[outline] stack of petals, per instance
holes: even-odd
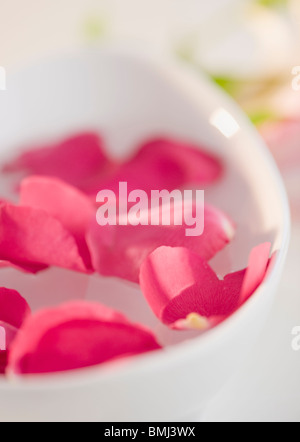
[[[23,178],[19,184],[19,204],[13,204],[2,199],[0,203],[0,267],[11,266],[21,271],[37,274],[52,266],[89,274],[95,272],[105,276],[116,277],[140,284],[144,297],[155,314],[164,325],[176,330],[205,330],[218,324],[232,314],[250,298],[264,280],[270,267],[270,244],[261,244],[251,252],[248,268],[219,279],[208,262],[229,244],[235,235],[235,224],[225,213],[209,205],[203,207],[205,228],[202,235],[197,237],[186,236],[186,225],[113,225],[99,226],[96,222],[96,194],[104,188],[117,192],[120,181],[128,183],[128,190],[143,190],[148,194],[153,190],[169,190],[194,188],[203,189],[219,180],[224,172],[221,161],[198,146],[164,138],[154,140],[142,145],[134,156],[122,162],[109,158],[103,147],[103,141],[94,133],[84,133],[65,140],[59,143],[29,150],[3,168],[6,173],[23,173]],[[121,314],[97,303],[75,301],[31,314],[26,301],[15,291],[0,288],[0,372],[19,375],[58,372],[92,366],[156,350],[162,349],[152,331],[139,324],[134,324]]]

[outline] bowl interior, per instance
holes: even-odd
[[[137,58],[106,51],[64,57],[55,61],[42,63],[15,75],[8,76],[7,91],[0,96],[0,118],[2,122],[0,136],[0,162],[5,161],[25,146],[56,139],[82,130],[91,129],[99,131],[106,141],[108,148],[114,155],[124,157],[134,150],[142,140],[157,135],[169,135],[189,140],[204,146],[221,157],[226,165],[226,175],[220,183],[206,190],[206,201],[215,204],[229,214],[237,224],[238,230],[234,243],[211,262],[220,275],[246,267],[250,249],[259,243],[267,240],[272,242],[274,249],[280,248],[284,237],[285,220],[281,186],[271,158],[260,146],[261,142],[236,110],[234,105],[205,79],[200,76],[196,79],[179,69],[170,72]],[[163,344],[168,345],[193,337],[194,333],[178,333],[169,331],[156,320],[143,298],[138,287],[115,279],[81,275],[59,269],[51,269],[37,276],[25,275],[11,269],[2,269],[1,274],[1,285],[17,289],[25,296],[34,309],[47,305],[54,305],[69,299],[83,298],[101,301],[124,312],[133,320],[143,322],[155,330]],[[10,195],[10,180],[2,175],[0,181],[1,196]]]

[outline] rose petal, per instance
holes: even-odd
[[[96,210],[90,199],[84,194],[74,187],[67,184],[60,180],[53,178],[35,176],[31,176],[22,181],[20,192],[20,205],[43,210],[53,217],[60,221],[61,223],[74,237],[78,246],[79,252],[85,263],[87,268],[91,268],[91,260],[90,255],[85,238],[86,232],[91,222],[91,220],[95,218]]]
[[[0,375],[5,374],[6,369],[8,361],[8,357],[9,351],[13,341],[17,335],[18,329],[11,325],[5,322],[0,321]],[[14,309],[12,305],[10,305],[10,309]]]
[[[27,263],[29,264],[21,263],[17,264],[17,263],[9,261],[10,260],[2,260],[1,258],[0,263],[0,269],[11,268],[12,268],[18,271],[18,272],[27,273],[37,274],[38,273],[49,268],[49,266],[47,265],[38,264],[34,263]],[[0,248],[1,250],[1,245]]]
[[[0,288],[0,374],[4,374],[7,365],[8,357],[8,351],[12,342],[15,337],[18,327],[19,329],[31,312],[29,306],[23,297],[16,291],[4,288]]]
[[[50,216],[45,211],[25,207],[21,207],[8,204],[0,206],[0,260],[22,268],[27,271],[35,273],[43,269],[48,266],[55,266],[85,272],[87,271],[82,259],[79,254],[77,245],[73,236],[63,227],[59,221]]]
[[[219,316],[227,316],[235,310],[238,304],[243,277],[237,278],[230,276],[221,282],[206,261],[196,254],[185,248],[177,248],[161,247],[153,252],[144,262],[141,267],[140,282],[142,290],[152,310],[163,323],[171,325],[182,319],[186,319],[191,313],[195,313],[201,317],[208,318]]]
[[[104,152],[102,140],[95,133],[84,133],[72,137],[56,144],[35,148],[27,151],[9,164],[4,167],[4,172],[27,172],[30,174],[51,176],[59,178],[77,187],[84,189],[91,178],[95,176],[101,176],[110,166],[110,161]]]
[[[142,225],[134,226],[129,225],[123,226],[100,226],[95,222],[92,226],[87,236],[87,240],[91,254],[94,269],[103,275],[119,277],[134,282],[138,282],[140,266],[146,257],[157,248],[161,246],[183,246],[197,253],[203,258],[208,261],[218,252],[224,248],[234,237],[235,229],[231,220],[222,212],[213,207],[205,206],[204,215],[204,233],[200,236],[187,236],[186,231],[187,227],[184,223],[182,226],[163,226],[165,225],[155,226],[151,225],[147,226]]]
[[[103,188],[112,190],[118,193],[118,186],[120,182],[127,182],[129,191],[139,189],[144,190],[149,193],[152,190],[169,190],[180,189],[189,185],[205,186],[214,182],[221,177],[223,171],[223,167],[219,159],[202,149],[202,147],[187,143],[162,138],[153,140],[142,145],[133,158],[123,164],[115,174],[108,179],[98,183],[96,187],[92,190],[96,193]]]
[[[30,308],[25,300],[17,291],[4,288],[0,288],[0,321],[8,324],[16,328],[20,328],[25,319],[30,313]]]
[[[220,322],[230,315],[253,294],[263,280],[267,270],[269,255],[266,263],[267,251],[270,251],[270,245],[264,244],[254,249],[251,254],[248,269],[227,275],[224,280],[220,280],[204,259],[186,248],[179,248],[161,247],[155,250],[142,264],[140,274],[140,285],[146,299],[156,316],[164,323],[172,328],[183,329],[205,329]],[[255,259],[260,252],[265,256],[257,263]]]
[[[8,352],[6,351],[1,351],[0,349],[0,374],[5,374],[6,369],[8,360]]]
[[[39,312],[29,318],[25,323],[13,344],[9,357],[8,372],[27,374],[58,372],[86,367],[103,363],[110,360],[156,350],[161,348],[152,333],[142,326],[130,323],[123,315],[100,304],[83,302],[72,302],[53,309],[47,309]]]
[[[270,259],[271,243],[264,243],[254,248],[251,252],[249,260],[248,266],[242,288],[240,302],[242,303],[248,300],[250,296],[254,293],[264,280],[269,265]]]
[[[0,321],[0,352],[8,352],[12,343],[16,336],[18,332],[18,328],[15,327],[5,322]]]

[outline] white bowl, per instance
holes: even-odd
[[[275,294],[286,256],[290,231],[288,203],[280,176],[271,157],[259,136],[236,105],[207,79],[171,63],[159,63],[109,49],[66,56],[51,62],[45,62],[8,77],[6,92],[0,92],[0,161],[13,155],[13,149],[34,141],[60,137],[81,129],[93,128],[102,132],[110,148],[116,155],[128,153],[141,140],[149,136],[165,133],[203,143],[223,158],[228,172],[222,183],[207,191],[206,198],[228,212],[235,220],[239,228],[234,243],[213,262],[219,273],[245,267],[251,247],[262,241],[271,240],[275,250],[279,250],[275,267],[268,279],[246,305],[219,327],[202,336],[189,340],[190,334],[170,333],[158,325],[137,288],[113,279],[79,276],[75,279],[72,273],[54,269],[39,278],[22,275],[13,270],[1,270],[1,284],[17,289],[37,307],[45,303],[41,298],[41,289],[50,306],[71,296],[98,299],[127,312],[132,319],[140,320],[157,329],[161,340],[168,345],[181,341],[176,346],[169,345],[164,351],[130,359],[121,364],[100,366],[69,373],[14,380],[0,379],[0,421],[179,421],[199,419],[201,412],[213,396],[231,376],[256,340],[264,324]],[[7,184],[2,176],[0,184],[2,191]]]

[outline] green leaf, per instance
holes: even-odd
[[[256,0],[256,4],[257,3],[262,6],[270,8],[285,7],[288,5],[288,0]]]
[[[106,23],[104,19],[100,17],[96,16],[91,16],[85,21],[83,30],[85,38],[88,42],[92,43],[96,42],[100,40],[105,36],[106,32]]]
[[[264,109],[266,110],[259,110],[255,112],[249,113],[247,114],[254,125],[259,126],[265,123],[270,122],[276,121],[280,118],[275,113],[270,110]]]
[[[234,97],[240,87],[240,83],[238,80],[225,76],[211,76],[212,80],[220,87],[226,91],[226,92]]]

